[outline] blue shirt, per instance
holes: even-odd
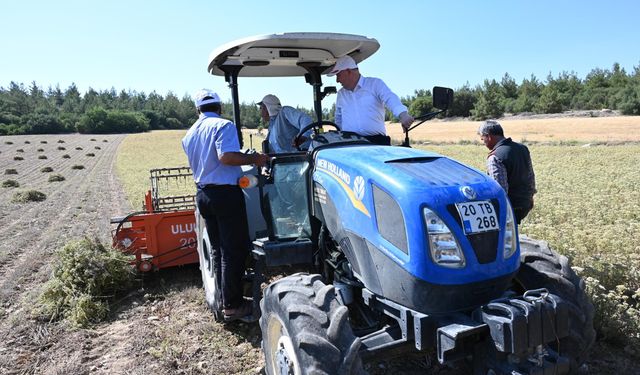
[[[275,116],[271,116],[269,122],[269,128],[268,136],[270,153],[285,153],[298,151],[292,144],[294,138],[304,126],[308,125],[314,121],[305,113],[299,110],[289,106],[283,106]],[[309,139],[310,130],[304,134],[308,139],[301,146],[302,151],[308,149],[310,141]]]
[[[188,159],[196,184],[201,186],[206,184],[229,185],[237,185],[238,178],[242,175],[241,167],[222,164],[219,159],[225,152],[239,152],[239,143],[236,126],[231,121],[221,118],[218,114],[211,112],[201,113],[198,119],[187,132],[181,143]]]
[[[361,76],[353,91],[342,88],[339,90],[336,101],[335,118],[336,124],[344,131],[349,131],[354,132],[360,135],[374,135],[379,134],[386,135],[386,130],[384,121],[385,115],[385,106],[397,117],[403,112],[407,111],[407,107],[403,105],[398,96],[392,92],[382,80],[377,78]]]

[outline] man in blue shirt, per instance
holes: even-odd
[[[350,56],[346,55],[337,59],[336,63],[331,69],[327,76],[336,75],[336,81],[343,86],[338,92],[335,107],[335,121],[342,131],[353,132],[366,138],[374,144],[390,145],[390,139],[387,135],[384,121],[385,115],[385,107],[389,109],[400,121],[404,129],[408,129],[415,119],[409,114],[406,106],[402,104],[398,96],[390,90],[380,78],[366,77],[362,76],[355,61]]]
[[[260,107],[262,120],[268,124],[268,134],[267,139],[269,148],[268,153],[286,153],[298,151],[293,143],[294,139],[301,129],[313,122],[310,116],[303,112],[295,108],[288,106],[282,106],[280,100],[274,95],[268,93],[258,104]],[[308,149],[310,141],[309,138],[310,130],[301,137],[302,143],[299,147],[303,150]]]
[[[199,117],[181,141],[189,162],[197,188],[196,203],[199,211],[204,219],[211,244],[215,267],[216,280],[222,291],[222,302],[225,321],[247,318],[252,312],[251,304],[243,298],[242,278],[245,271],[245,263],[250,244],[244,196],[238,185],[238,179],[242,174],[241,165],[255,164],[263,167],[269,159],[268,155],[258,153],[250,154],[241,153],[235,123],[221,117],[221,102],[219,97],[214,91],[203,89],[196,94],[195,103]]]

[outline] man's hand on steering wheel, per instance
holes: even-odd
[[[300,149],[299,147],[306,142],[308,138],[305,136],[303,135],[295,137],[292,141],[292,146],[296,147],[299,151]]]
[[[309,124],[301,129],[298,134],[293,140],[293,144],[298,151],[303,151],[300,146],[306,141],[307,137],[303,135],[309,130],[313,129],[316,134],[318,134],[320,129],[325,125],[333,126],[336,130],[340,130],[339,126],[333,122],[326,120],[318,121]]]

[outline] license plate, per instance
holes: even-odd
[[[495,209],[493,205],[490,201],[475,201],[473,202],[456,203],[456,207],[462,220],[463,228],[465,235],[496,230],[500,229]]]

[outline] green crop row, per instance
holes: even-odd
[[[534,238],[548,241],[551,247],[570,258],[575,270],[583,277],[596,308],[596,327],[602,339],[630,346],[636,353],[640,353],[640,255],[640,151],[640,145],[598,146],[589,147],[573,146],[545,146],[531,145],[530,149],[536,175],[537,193],[535,197],[535,207],[523,222],[519,232]],[[424,147],[483,170],[487,149],[478,145],[448,145]]]

